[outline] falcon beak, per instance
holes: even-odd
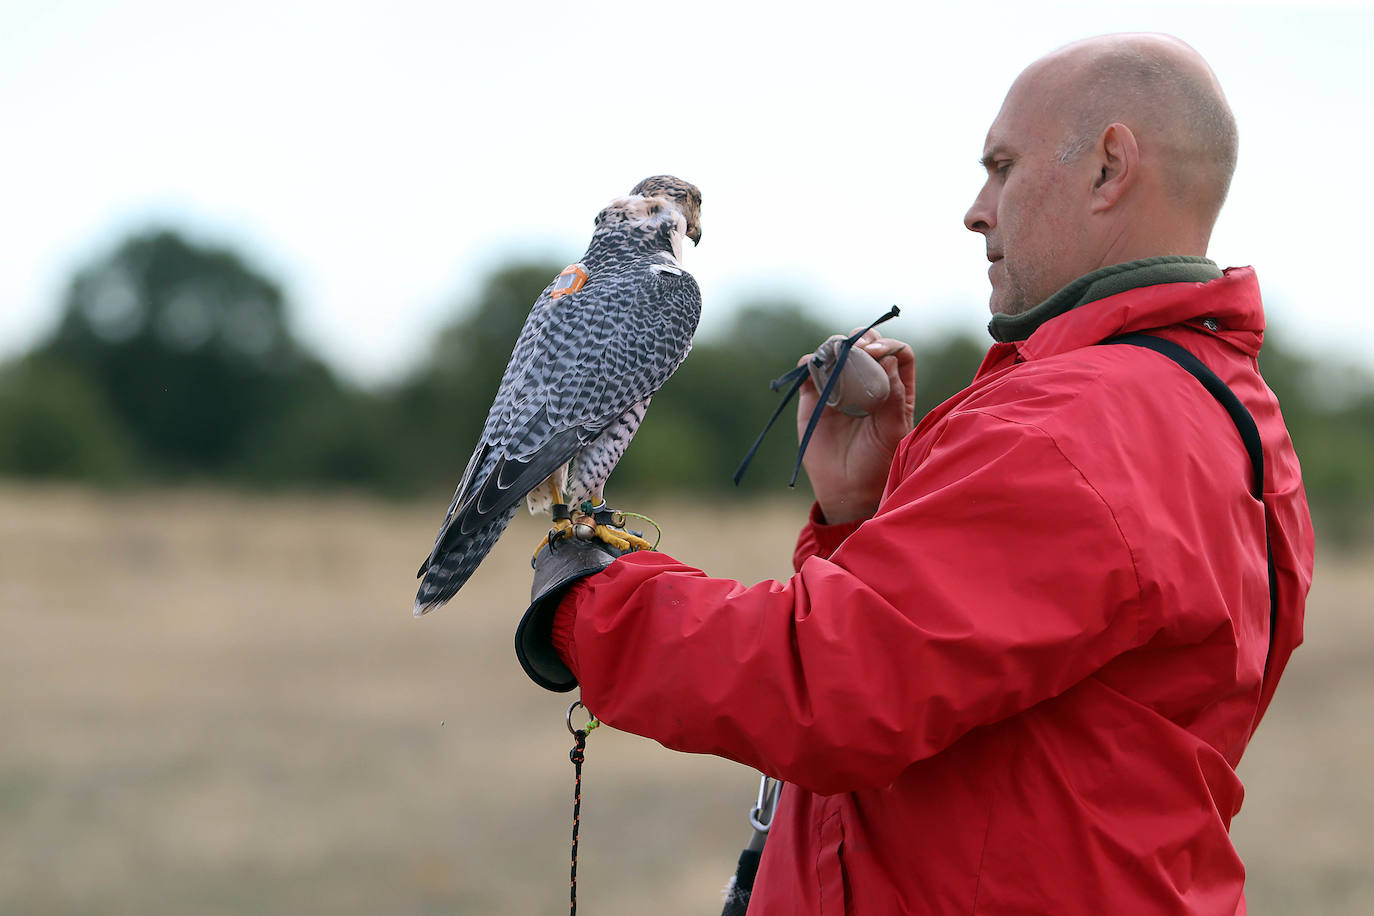
[[[694,224],[687,229],[686,236],[693,242],[694,246],[699,245],[702,233],[699,225]]]

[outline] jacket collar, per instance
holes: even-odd
[[[988,358],[995,363],[1006,350],[1014,350],[1018,360],[1039,359],[1098,343],[1119,334],[1149,331],[1179,324],[1196,323],[1250,356],[1258,355],[1264,331],[1264,314],[1258,283],[1252,266],[1217,271],[1215,280],[1159,280],[1094,299],[1089,291],[1100,278],[1082,286],[1067,309],[1042,320],[1026,339],[995,345]],[[1066,291],[1101,272],[1094,272],[1067,286]],[[1053,303],[1058,294],[1042,305]]]
[[[1038,305],[1019,315],[995,314],[987,326],[990,334],[997,342],[1008,343],[1027,339],[1043,323],[1077,307],[1133,288],[1171,282],[1204,282],[1222,277],[1222,273],[1212,261],[1198,256],[1156,256],[1102,267],[1072,281]]]

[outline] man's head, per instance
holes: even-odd
[[[1160,34],[1107,35],[1070,44],[1033,63],[1015,80],[987,136],[982,160],[988,178],[965,218],[966,227],[985,236],[993,290],[989,307],[995,313],[1018,314],[1032,307],[1075,278],[1103,266],[1156,255],[1204,255],[1236,164],[1237,136],[1234,120],[1214,74],[1196,51],[1178,39]]]

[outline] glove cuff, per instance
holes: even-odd
[[[515,652],[523,670],[538,685],[554,692],[569,692],[578,686],[578,681],[559,655],[552,641],[553,622],[561,600],[573,584],[602,570],[622,553],[599,542],[592,544],[565,541],[552,551],[546,544],[535,558],[536,573],[531,603],[517,626],[515,637]]]

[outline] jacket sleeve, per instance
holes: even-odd
[[[574,588],[573,659],[587,707],[606,723],[684,751],[722,755],[817,792],[828,794],[891,784],[908,765],[937,753],[974,727],[999,720],[1069,688],[1153,631],[1140,617],[1140,590],[1132,557],[1107,504],[1042,430],[972,411],[948,417],[929,453],[916,467],[902,468],[874,517],[856,528],[830,556],[811,555],[789,581],[766,581],[750,587],[716,578],[659,553],[630,554]]]
[[[843,542],[847,537],[859,528],[861,520],[833,525],[826,523],[818,504],[813,504],[806,523],[800,532],[794,554],[794,570],[799,572],[806,560],[813,556],[828,558]]]

